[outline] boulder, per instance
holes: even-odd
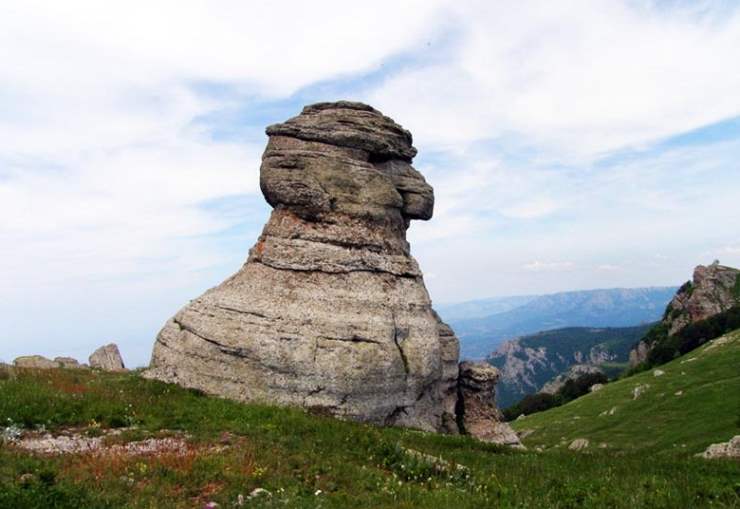
[[[636,400],[650,388],[650,384],[641,384],[636,386],[635,386],[632,391],[633,400]]]
[[[707,459],[724,459],[729,458],[736,459],[740,458],[740,435],[737,435],[727,442],[722,443],[712,444],[703,452],[696,455]]]
[[[233,399],[314,408],[342,418],[385,425],[397,425],[432,431],[456,432],[458,339],[434,312],[418,264],[411,255],[405,232],[413,219],[430,219],[435,201],[432,188],[410,163],[416,153],[410,133],[372,107],[360,103],[340,102],[308,105],[297,117],[267,128],[269,138],[260,169],[260,188],[273,211],[242,269],[225,281],[189,303],[165,324],[156,340],[147,377],[178,384]]]
[[[598,383],[597,384],[593,384],[589,389],[589,392],[596,392],[604,388],[604,384]]]
[[[125,371],[125,368],[122,357],[116,344],[111,343],[97,349],[89,358],[89,363],[90,367],[107,371],[118,372]]]
[[[60,367],[64,368],[79,369],[86,368],[88,367],[80,363],[76,359],[69,357],[55,357],[54,362],[58,363]]]
[[[495,385],[500,375],[496,368],[485,362],[461,362],[458,383],[459,398],[458,403],[458,413],[460,417],[462,431],[482,441],[496,444],[522,447],[519,437],[504,420],[495,403]]]
[[[59,368],[60,364],[57,362],[40,355],[32,355],[30,356],[23,356],[19,357],[14,360],[14,366],[20,368],[49,369]]]
[[[588,439],[583,438],[579,438],[572,441],[568,448],[570,450],[576,451],[580,451],[585,449],[589,447],[590,443]]]

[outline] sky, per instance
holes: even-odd
[[[183,305],[240,268],[271,211],[258,190],[260,156],[266,142],[264,127],[297,115],[304,104],[343,99],[367,102],[412,131],[419,154],[413,163],[436,189],[435,218],[412,223],[408,236],[434,302],[447,303],[479,298],[597,288],[677,285],[690,278],[693,266],[715,260],[740,267],[740,4],[734,1],[550,0],[516,2],[443,0],[350,2],[136,1],[0,1],[0,357],[5,362],[23,354],[68,355],[84,360],[99,345],[115,340],[130,366],[147,364],[157,330]]]

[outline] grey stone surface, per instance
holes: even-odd
[[[118,348],[116,344],[111,343],[97,349],[89,358],[90,367],[107,371],[125,371],[125,366]]]
[[[89,367],[80,363],[76,359],[69,357],[55,357],[54,362],[58,363],[60,367],[64,368],[81,369]]]
[[[458,342],[453,332],[440,321],[433,309],[417,263],[411,255],[405,233],[412,219],[431,219],[434,201],[433,190],[409,163],[415,154],[410,133],[369,106],[343,102],[307,106],[299,116],[267,129],[269,140],[261,162],[260,185],[265,198],[274,210],[245,265],[229,279],[192,301],[167,322],[157,338],[147,376],[234,399],[320,408],[342,418],[435,431],[456,432]]]
[[[722,443],[712,444],[703,452],[696,455],[707,459],[740,459],[740,435],[736,435],[727,442]]]
[[[738,291],[740,287],[740,270],[715,263],[707,266],[700,265],[695,268],[692,280],[681,287],[668,305],[661,323],[667,328],[669,336],[675,335],[689,325],[709,318],[740,304],[740,295]],[[653,346],[641,340],[631,351],[629,357],[630,366],[634,367],[646,361]]]
[[[14,364],[15,367],[24,368],[47,369],[59,368],[60,364],[57,362],[40,355],[31,355],[29,356],[22,356],[15,359]]]
[[[472,362],[466,361],[459,364],[458,390],[459,394],[458,410],[463,431],[482,441],[496,444],[522,447],[519,437],[507,423],[503,422],[502,416],[495,404],[495,385],[500,375],[496,368],[485,362]]]
[[[669,311],[664,321],[669,327],[669,335],[675,334],[688,325],[723,312],[740,303],[735,293],[735,289],[740,273],[737,269],[715,263],[708,266],[697,266],[694,271],[691,287],[683,287],[676,295],[668,306]]]
[[[588,448],[590,444],[589,440],[584,438],[579,438],[572,441],[568,448],[570,450],[576,451],[580,451]]]

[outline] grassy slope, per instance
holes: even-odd
[[[469,439],[344,422],[296,410],[234,403],[140,378],[135,374],[114,375],[67,370],[40,371],[20,371],[15,379],[0,376],[0,423],[10,420],[31,429],[41,424],[53,432],[73,426],[93,434],[98,427],[136,426],[137,431],[124,434],[124,440],[141,438],[147,430],[185,430],[192,436],[190,450],[183,458],[165,454],[146,457],[69,455],[62,457],[40,457],[21,452],[10,445],[0,445],[0,507],[45,508],[123,507],[176,508],[200,507],[213,500],[223,508],[233,507],[238,496],[259,487],[272,491],[273,498],[247,501],[247,507],[401,508],[570,507],[740,507],[740,464],[724,461],[708,462],[674,453],[670,447],[661,458],[632,453],[618,456],[609,453],[577,454],[563,450],[544,453],[507,451]],[[469,476],[440,473],[399,452],[398,445],[437,455],[469,467]],[[208,448],[221,442],[224,431],[232,433],[227,450],[217,452]]]
[[[567,446],[575,438],[588,438],[594,446],[605,442],[610,450],[650,452],[665,455],[689,455],[702,451],[711,443],[723,442],[740,432],[740,331],[736,331],[659,367],[666,374],[656,378],[652,370],[608,384],[600,391],[586,395],[564,406],[518,420],[513,425],[517,431],[530,430],[535,431],[525,439],[525,445],[551,448]],[[635,386],[649,384],[650,388],[636,400],[632,399]],[[616,407],[614,415],[600,415]],[[684,393],[679,396],[674,394],[679,391]]]

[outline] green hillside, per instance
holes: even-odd
[[[582,397],[566,405],[527,417],[512,423],[516,431],[529,433],[523,442],[528,446],[548,449],[566,448],[574,439],[583,438],[590,440],[590,449],[605,447],[607,451],[636,452],[664,455],[689,456],[702,451],[711,443],[724,442],[740,432],[740,331],[734,331],[658,368],[664,374],[658,377],[653,369],[609,384],[600,390]],[[643,387],[643,393],[635,400],[632,392],[638,387]]]
[[[739,507],[740,466],[737,462],[700,460],[666,446],[664,455],[595,453],[512,451],[481,443],[467,437],[442,435],[345,422],[295,409],[240,404],[138,377],[137,373],[109,374],[76,370],[27,371],[0,367],[0,461],[0,508],[192,508],[217,507],[344,508],[454,508],[515,507],[534,508]],[[96,451],[51,456],[23,451],[19,442],[48,432],[91,440],[98,438],[105,447]],[[733,425],[717,412],[705,416],[700,439],[680,437],[691,445],[687,452],[730,433]],[[144,446],[149,440],[174,441],[176,448],[148,452]],[[644,428],[623,442],[653,441]],[[722,381],[723,400],[712,402],[727,405],[728,395]],[[250,493],[259,488],[270,491],[249,499]],[[727,378],[725,365],[714,383]],[[687,402],[701,403],[687,390]],[[653,410],[650,424],[655,428],[658,412]],[[701,395],[713,393],[711,387],[702,386]],[[690,368],[707,365],[705,357]],[[422,454],[442,458],[433,461]],[[698,380],[692,368],[690,379]],[[128,448],[145,451],[133,454]]]

